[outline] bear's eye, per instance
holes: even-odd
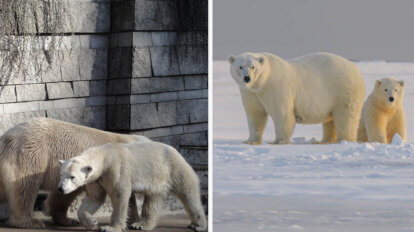
[[[244,68],[242,67],[241,65],[239,68],[240,70]]]
[[[70,179],[73,180],[76,178],[73,176],[71,176]]]
[[[250,68],[255,69],[255,67],[253,66]]]
[[[387,92],[387,89],[385,89],[385,92]]]
[[[395,89],[395,92],[397,92],[397,89]]]

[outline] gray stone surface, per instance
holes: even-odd
[[[132,77],[152,77],[151,60],[150,52],[148,47],[134,47],[133,50],[133,55],[132,60],[133,58],[132,66],[133,64],[132,71]]]
[[[154,75],[157,76],[180,75],[180,70],[179,63],[177,55],[177,51],[176,47],[167,47],[164,46],[160,47],[151,47],[150,51],[151,53],[151,60],[153,68]]]
[[[108,95],[127,94],[131,93],[131,89],[130,84],[131,86],[131,80],[129,79],[110,79],[112,80],[108,80],[107,89],[107,91]]]
[[[133,60],[131,59],[132,55],[132,48],[128,47],[126,48],[115,48],[109,49],[109,78],[130,78],[132,74],[132,62]]]
[[[193,99],[203,98],[203,90],[192,90],[188,91],[182,91],[178,92],[178,97],[180,100]]]
[[[74,96],[76,97],[95,96],[106,95],[106,87],[107,81],[105,80],[102,80],[98,81],[77,81],[73,82]]]
[[[131,82],[131,89],[132,94],[136,94],[151,93],[169,91],[176,91],[183,90],[184,88],[184,82],[182,77],[164,77],[160,78],[144,78],[132,79]]]
[[[165,93],[161,93],[151,94],[150,97],[151,102],[156,102],[169,101],[173,101],[178,99],[177,92],[163,92]]]
[[[38,111],[39,109],[39,105],[37,101],[33,101],[33,102],[12,103],[3,104],[4,112],[5,114],[10,113],[27,112],[34,111]]]
[[[44,100],[46,97],[46,93],[45,84],[27,84],[25,85],[16,85],[16,89],[17,101],[29,101]]]
[[[130,128],[130,124],[131,106],[129,105],[108,105],[107,108],[107,119],[106,123],[108,131],[109,130],[119,130],[128,131],[132,128]]]
[[[206,75],[193,75],[189,76],[185,76],[184,78],[185,88],[186,90],[197,89],[207,89],[208,87],[208,76]]]
[[[178,101],[177,104],[177,108],[179,108],[181,114],[188,114],[190,119],[190,123],[207,122],[208,120],[208,100],[206,99],[198,99],[194,100],[188,100]]]
[[[99,106],[97,107],[71,108],[67,109],[58,109],[48,110],[47,113],[48,117],[54,118],[59,120],[66,121],[72,123],[83,125],[100,129],[105,129],[106,113],[106,106]]]
[[[108,71],[108,50],[103,50],[89,49],[81,52],[79,57],[80,79],[83,80],[87,80],[106,79]]]
[[[197,133],[193,133],[185,134],[181,135],[180,139],[180,143],[181,145],[190,146],[208,146],[207,132],[195,132]]]
[[[36,117],[44,117],[45,115],[45,111],[36,111],[32,112],[28,112],[8,113],[0,114],[0,134],[2,134],[9,129],[20,123],[24,122],[31,118]]]
[[[74,95],[72,85],[70,82],[60,82],[58,83],[47,83],[46,86],[49,99],[55,99],[73,97]]]
[[[16,97],[15,86],[0,86],[0,103],[16,102]]]
[[[189,46],[177,46],[177,51],[179,63],[180,71],[181,74],[201,74],[208,73],[208,51],[207,46],[187,45]]]
[[[205,147],[183,147],[185,148],[181,148],[180,151],[181,155],[185,158],[187,162],[193,165],[208,165],[208,149]]]

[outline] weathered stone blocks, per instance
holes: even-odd
[[[57,83],[47,83],[46,86],[49,99],[69,98],[74,96],[72,85],[70,82],[61,82]]]
[[[27,101],[44,100],[46,97],[46,93],[45,84],[27,84],[25,85],[16,85],[17,102],[18,101]]]

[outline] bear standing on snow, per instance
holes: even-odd
[[[68,194],[85,185],[87,194],[78,211],[78,217],[82,225],[89,229],[97,229],[98,225],[96,221],[92,216],[104,202],[107,194],[111,200],[113,208],[110,226],[99,227],[99,231],[123,231],[126,227],[128,204],[129,199],[135,200],[134,192],[144,194],[144,202],[142,208],[141,219],[130,225],[132,229],[151,230],[156,227],[159,211],[168,193],[173,193],[181,200],[191,219],[190,227],[198,231],[206,230],[207,225],[206,218],[201,204],[198,178],[192,168],[178,152],[170,146],[156,142],[147,143],[115,144],[108,144],[86,150],[82,154],[67,161],[62,161],[61,176],[59,191]]]
[[[285,60],[273,54],[267,53],[245,53],[235,57],[229,56],[230,71],[233,78],[239,86],[243,103],[247,116],[250,135],[245,144],[260,144],[262,140],[262,135],[268,115],[273,119],[276,135],[275,144],[289,144],[296,123],[305,124],[323,123],[323,143],[339,142],[343,140],[356,141],[358,125],[365,95],[365,85],[360,72],[355,64],[342,57],[327,53],[316,53],[289,60]]]
[[[364,105],[358,132],[358,141],[363,142],[370,142],[391,143],[394,135],[399,134],[403,141],[406,141],[406,124],[403,107],[404,81],[399,81],[394,78],[389,77],[377,80],[373,91],[368,97]]]

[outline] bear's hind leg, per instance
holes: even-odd
[[[19,228],[32,229],[42,229],[46,227],[41,220],[36,219],[32,217],[34,205],[39,189],[39,187],[42,182],[42,177],[39,173],[27,176],[14,180],[4,184],[9,187],[6,188],[9,201],[11,214],[8,222],[11,226]]]
[[[74,200],[79,194],[82,190],[77,190],[71,193],[67,194],[62,194],[52,190],[52,191],[49,192],[46,204],[48,211],[49,215],[51,216],[54,223],[61,225],[78,225],[79,223],[77,220],[73,219],[67,217],[67,211],[69,207]]]
[[[323,138],[322,143],[332,143],[336,142],[337,138],[336,130],[335,125],[333,120],[323,123]]]
[[[131,224],[130,227],[131,229],[140,230],[153,230],[157,225],[159,210],[160,210],[165,198],[163,195],[159,194],[148,194],[150,195],[145,195],[144,200],[142,207],[141,220],[138,222]]]
[[[198,187],[198,185],[196,191],[191,191],[190,193],[184,194],[179,194],[177,195],[180,200],[181,200],[183,204],[185,209],[190,217],[191,221],[189,228],[193,229],[197,231],[203,231],[207,230],[207,222],[205,214],[201,203]]]
[[[138,211],[138,206],[137,206],[135,193],[132,193],[130,198],[129,200],[129,204],[128,209],[129,207],[128,214],[128,223],[126,224],[130,225],[134,223],[134,222],[138,222],[140,221],[140,217]]]
[[[347,108],[341,108],[334,110],[333,114],[334,122],[335,127],[337,132],[337,142],[345,141],[356,142],[357,136],[357,132],[359,123],[360,115],[360,111],[356,111],[356,110],[350,107],[345,107]]]

